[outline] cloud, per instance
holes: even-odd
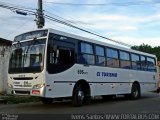
[[[91,27],[95,30],[107,30],[105,29],[109,30],[122,31],[133,31],[138,30],[137,22],[135,22],[139,20],[136,20],[140,18],[135,19],[134,17],[135,21],[130,17],[122,15],[118,15],[104,14],[96,13],[92,15],[89,14],[91,13],[83,13],[85,14],[81,14],[78,16],[75,17],[80,21],[84,21],[91,24],[89,27]]]
[[[138,6],[131,6],[119,7],[111,6],[101,7],[75,6],[69,6],[57,5],[46,3],[44,3],[44,7],[47,11],[51,12],[53,17],[55,17],[53,14],[55,13],[60,16],[66,19],[71,21],[75,25],[88,30],[93,31],[101,35],[112,38],[112,39],[119,40],[123,42],[128,43],[138,44],[145,43],[153,45],[157,45],[159,42],[159,36],[160,32],[158,33],[160,26],[160,14],[159,5],[157,4],[151,7],[147,8],[143,6],[140,6],[139,9],[134,9]],[[6,38],[13,39],[14,35],[16,35],[22,32],[34,29],[36,27],[34,22],[35,16],[21,16],[14,13],[8,10],[0,8],[0,35],[3,37],[7,36],[8,32],[13,34]],[[63,31],[76,34],[82,36],[91,38],[95,38],[100,41],[101,39],[87,33],[82,32],[50,21],[46,20],[46,28],[54,28]],[[44,0],[50,2],[62,2],[71,3],[69,2],[86,4],[90,3],[94,4],[101,3],[108,3],[115,2],[112,0],[83,0],[79,1],[71,0]],[[15,4],[33,8],[37,8],[37,0],[28,0],[24,1],[20,0],[7,0],[7,3]],[[30,21],[26,25],[22,26],[21,30],[16,30],[19,26],[24,24],[26,21]],[[148,2],[152,2],[152,0],[144,0]]]
[[[160,38],[159,37],[155,37],[147,38],[136,37],[122,36],[116,36],[112,38],[122,42],[129,44],[133,46],[134,45],[140,45],[144,43],[145,44],[147,44],[153,46],[158,46],[157,42],[158,44],[160,40]]]

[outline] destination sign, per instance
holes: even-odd
[[[32,39],[36,38],[43,37],[47,36],[48,30],[37,30],[39,31],[34,31],[25,33],[17,36],[15,37],[14,42],[22,41],[25,40]]]

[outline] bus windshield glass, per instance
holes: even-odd
[[[17,44],[12,45],[11,55],[9,63],[9,73],[25,73],[41,72],[43,70],[45,47],[46,43],[46,39],[37,39],[35,40],[29,41],[20,43],[19,41]]]

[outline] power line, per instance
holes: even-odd
[[[68,32],[68,30],[66,29],[64,29],[64,27],[60,26],[64,24],[61,24],[60,25],[52,23],[55,22],[48,19],[45,20],[47,20],[47,24],[48,23],[55,27],[55,25],[58,29],[59,27],[59,30],[62,30],[62,28],[64,32]],[[55,23],[57,23],[56,21]],[[51,26],[50,25],[50,27],[51,27]]]
[[[63,20],[57,19],[59,18],[52,17],[46,14],[45,16],[44,14],[44,17],[52,21],[65,25],[75,29],[77,29],[84,32],[97,36],[101,38],[106,39],[113,42],[126,46],[131,47],[131,45],[121,42],[114,40],[104,36],[98,34],[87,30],[85,29],[72,24],[73,23],[69,23],[67,20],[67,22]],[[0,4],[0,7],[9,9],[13,11],[18,10],[20,10],[27,13],[28,15],[28,13],[34,15],[38,16],[37,15],[37,12],[35,12],[32,10],[31,10],[20,8],[15,7],[2,4]]]
[[[17,10],[23,11],[28,13],[29,14],[36,15],[36,12],[32,10],[20,8],[9,5],[1,4],[0,2],[0,7],[3,8],[5,8],[15,12]]]
[[[0,7],[3,8],[10,9],[12,11],[18,13],[16,14],[26,15],[30,15],[28,14],[33,15],[35,15],[37,19],[36,18],[36,23],[38,27],[38,28],[42,28],[43,27],[45,22],[44,21],[43,15],[42,4],[42,0],[38,0],[38,10],[36,10],[36,12],[32,10],[27,8],[23,8],[22,6],[22,8],[16,7],[16,5],[13,6],[13,3],[12,5],[8,5],[7,3],[2,2],[0,3]]]
[[[80,21],[78,21],[73,18],[67,16],[67,18],[70,18],[68,19],[64,18],[56,14],[51,13],[51,12],[45,10],[44,12],[45,12],[53,16],[55,16],[61,19],[62,19],[67,22],[71,22],[70,23],[78,25],[78,24],[82,24],[85,25],[83,24],[87,25],[87,24],[91,25],[91,24],[86,22]],[[45,6],[51,10],[53,11],[57,11],[55,10],[51,7],[45,4],[43,5]],[[68,20],[71,19],[73,20]]]
[[[72,3],[58,2],[51,2],[43,1],[46,3],[58,5],[62,5],[77,6],[106,6],[110,5],[115,6],[128,6],[143,5],[147,5],[145,4],[151,5],[160,4],[160,2],[156,1],[152,1],[148,2],[147,1],[133,2],[125,2],[119,3],[121,2],[115,2],[103,3],[99,3],[91,4],[93,3],[86,4],[76,3]]]
[[[28,19],[16,28],[10,33],[4,38],[6,38],[14,34],[15,32],[16,34],[16,31],[24,27],[25,25],[26,27],[26,23],[27,25],[30,21]]]
[[[121,42],[111,39],[101,35],[95,33],[84,29],[76,26],[68,23],[66,22],[55,18],[47,15],[43,15],[46,16],[44,17],[55,22],[66,25],[67,26],[74,28],[87,33],[97,36],[101,38],[106,39],[113,42],[123,45],[129,47],[131,47],[131,45]]]
[[[25,7],[25,8],[18,6],[17,8],[17,5],[10,4],[8,3],[0,2],[0,6],[1,8],[5,8],[11,10],[12,12],[16,12],[17,14],[21,14],[20,13],[24,15],[36,15],[36,12]],[[7,35],[6,37],[10,36],[11,35],[18,29],[25,25],[25,24],[29,22],[26,22],[22,24],[15,29],[13,33],[12,31],[12,33]]]
[[[51,13],[45,10],[44,12],[47,13],[51,14],[53,16],[55,17],[53,18],[57,17],[57,19],[61,20],[68,23],[76,25],[77,27],[81,27],[82,28],[83,26],[83,29],[87,29],[86,30],[96,34],[97,34],[99,33],[95,33],[97,32],[93,30],[88,28],[84,25],[87,25],[85,24],[80,25],[76,23],[78,22],[73,22],[70,20],[68,20],[64,18],[59,16],[59,15]],[[74,20],[72,21],[77,21],[75,19],[71,18],[72,19]],[[82,22],[83,24],[83,21],[79,21]],[[130,46],[132,45],[127,45]],[[55,20],[54,22],[56,22]],[[69,26],[68,25],[68,27],[69,27]],[[84,32],[84,31],[83,30],[83,32]],[[92,35],[93,35],[93,34],[92,33]],[[113,42],[113,41],[112,40],[112,42]]]
[[[68,17],[72,20],[70,20],[66,19],[56,14],[54,14],[45,10],[45,11],[43,12],[48,13],[53,16],[55,17],[53,18],[57,17],[60,21],[61,20],[65,22],[69,22],[68,23],[76,25],[77,27],[81,27],[82,28],[83,26],[83,30],[85,28],[87,30],[91,32],[95,32],[93,33],[99,34],[97,33],[96,33],[97,32],[93,30],[88,28],[88,27],[85,26],[89,24],[82,21],[79,21],[80,23],[81,24],[77,23],[77,19],[76,21],[75,18]],[[47,5],[44,5],[47,7],[53,10],[54,12],[55,10]],[[55,21],[54,20],[54,22],[55,22]],[[90,25],[91,25],[91,24],[90,23]],[[59,27],[59,26],[58,25],[58,27]],[[69,27],[69,26],[68,25],[68,27]],[[61,28],[62,28],[62,27],[61,26]],[[68,31],[67,30],[67,32],[68,32]]]
[[[46,2],[44,3],[48,3],[60,5],[67,5],[80,6],[105,6],[107,4],[85,4],[71,3],[67,3],[53,2]]]
[[[37,10],[34,8],[28,7],[20,5],[17,5],[9,3],[3,2],[1,0],[0,4],[11,6],[12,6],[25,9],[32,10]]]
[[[74,24],[70,21],[65,19],[66,18],[61,17],[58,15],[53,14],[47,11],[44,11],[51,14],[54,16],[58,17],[59,18],[52,17],[48,15],[45,15],[45,19],[46,18],[53,21],[67,26],[71,27],[75,29],[77,29],[84,32],[94,35],[100,37],[104,39],[106,39],[113,42],[123,45],[129,47],[133,46],[122,42],[121,42],[111,39],[107,37],[105,37],[96,33],[96,32],[87,28],[89,30],[86,30],[86,27],[85,29],[81,27],[83,26],[75,25],[77,26],[73,25]]]

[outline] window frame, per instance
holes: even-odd
[[[122,50],[119,50],[119,56],[120,64],[120,68],[125,69],[132,69],[131,58],[131,52],[126,51]],[[121,58],[121,52],[127,53],[129,58],[130,59],[125,59]],[[129,62],[130,66],[125,66],[129,68],[122,67],[122,63],[120,62]]]
[[[79,40],[78,43],[78,60],[77,60],[79,64],[90,65],[95,65],[95,52],[94,45],[95,44],[84,41]],[[93,53],[89,53],[81,52],[81,43],[88,44],[92,47],[92,49]],[[85,60],[84,64],[83,61],[82,63],[80,59],[82,56],[84,60],[83,54],[84,55],[88,55],[93,57],[93,64],[89,62],[88,64],[86,60]]]
[[[141,70],[141,55],[136,53],[130,53],[131,66],[132,69],[135,70]],[[138,56],[140,64],[138,69],[134,69],[133,64],[133,62],[137,64],[135,60],[132,59],[132,55],[134,55]],[[137,66],[137,65],[136,64],[136,66]]]
[[[84,42],[85,41],[80,41],[79,44],[79,53],[86,54],[94,55],[94,47],[92,43]],[[93,53],[82,52],[81,49],[82,42],[83,44],[87,44],[91,46],[92,48]]]
[[[119,53],[119,49],[108,47],[106,47],[105,50],[106,61],[106,65],[107,67],[116,68],[120,68],[120,64]],[[109,66],[108,64],[108,60],[106,59],[110,58],[108,59],[118,60],[118,66]],[[109,49],[117,52],[117,57],[112,57],[108,56],[107,51],[107,49]]]
[[[139,70],[144,71],[148,71],[147,66],[147,65],[146,61],[147,63],[146,58],[147,56],[141,54],[140,57],[140,61],[141,69]],[[144,59],[144,64],[143,66],[142,59],[143,57]]]
[[[100,45],[95,44],[94,48],[95,52],[95,65],[100,66],[106,66],[106,62],[105,51],[105,47],[104,47]],[[96,48],[98,47],[103,49],[103,55],[98,55],[97,53],[97,49]],[[104,60],[104,64],[100,64],[99,62],[99,58],[103,58]]]
[[[146,56],[148,57],[146,57],[147,65],[147,71],[154,72],[156,72],[157,71],[156,66],[156,62],[155,58],[151,57]],[[154,60],[154,69],[152,70],[153,69],[149,69],[148,58]]]
[[[76,39],[63,35],[54,33],[49,33],[48,41],[47,46],[47,55],[45,56],[47,56],[46,60],[47,58],[46,62],[47,72],[50,74],[54,74],[63,72],[73,66],[76,62],[76,55],[75,57],[76,51]],[[73,55],[72,53],[73,59],[73,63],[69,64],[61,65],[63,64],[56,64],[49,61],[51,60],[50,57],[51,57],[50,54],[53,53],[52,48],[54,44],[58,46],[57,47],[61,48],[58,50],[71,50],[71,53],[73,50]],[[64,37],[68,39],[66,39],[62,40],[59,38]],[[63,48],[65,49],[60,49]],[[57,58],[56,56],[55,58]]]

